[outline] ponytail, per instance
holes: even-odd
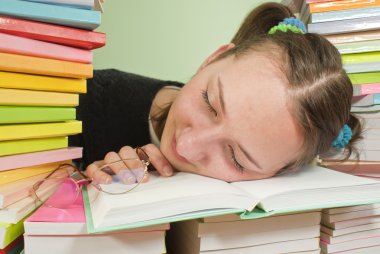
[[[237,45],[258,35],[262,35],[267,34],[270,29],[286,18],[295,17],[289,8],[281,4],[273,2],[269,2],[261,5],[253,10],[247,15],[236,34],[234,36],[231,42]]]

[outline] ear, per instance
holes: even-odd
[[[223,45],[220,47],[206,59],[198,69],[198,72],[204,68],[211,62],[219,56],[219,55],[228,50],[235,47],[235,44],[231,43]]]

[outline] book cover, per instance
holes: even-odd
[[[87,89],[86,84],[86,79],[79,79],[59,77],[36,75],[22,73],[8,72],[0,71],[0,87],[5,88],[10,88],[32,90],[36,90],[56,92],[75,93],[86,93]]]
[[[380,71],[380,61],[376,61],[372,62],[366,62],[348,63],[344,64],[343,67],[346,72],[346,73],[350,74],[351,73],[361,73],[372,72],[376,72]]]
[[[362,84],[380,83],[380,72],[369,72],[365,73],[354,73],[348,74],[349,77],[353,85]]]
[[[24,1],[18,0],[2,0],[0,3],[0,14],[3,15],[44,22],[48,23],[64,25],[65,26],[74,27],[82,29],[93,30],[99,26],[101,22],[101,14],[99,11],[82,9],[56,5],[33,2]]]
[[[313,23],[332,21],[339,20],[347,20],[366,17],[372,17],[376,16],[379,17],[380,15],[380,7],[371,7],[367,8],[359,8],[343,10],[324,12],[315,13],[311,13],[310,18],[310,22]]]
[[[21,123],[49,122],[55,122],[72,120],[76,120],[76,108],[70,107],[51,107],[19,106],[0,106],[0,124]]]
[[[337,1],[319,2],[314,2],[309,3],[309,8],[311,13],[322,12],[323,12],[352,9],[359,8],[372,7],[376,7],[380,6],[380,1],[378,0],[335,0]]]
[[[355,32],[350,32],[343,34],[338,34],[324,35],[325,38],[335,45],[336,44],[352,42],[364,41],[375,40],[379,40],[380,38],[380,31],[378,30],[373,30],[369,31]]]
[[[374,62],[380,62],[380,51],[375,51],[373,52],[367,52],[351,54],[346,54],[342,55],[342,63],[345,64],[359,63]]]
[[[42,123],[20,124],[14,124],[0,125],[0,141],[13,140],[24,139],[41,138],[45,138],[59,136],[66,136],[81,133],[82,129],[82,121],[73,120],[71,121],[60,122],[54,123]]]
[[[42,75],[63,77],[76,78],[91,78],[93,74],[92,64],[88,64],[78,63],[60,60],[42,58],[38,57],[17,55],[13,54],[4,53],[0,53],[0,70],[14,72],[19,72],[33,74],[38,74]]]
[[[106,42],[106,37],[105,33],[84,30],[40,22],[26,20],[3,16],[0,16],[0,32],[42,41],[50,42],[89,50],[99,48],[104,46]]]
[[[139,186],[131,192],[121,195],[109,195],[97,191],[90,186],[84,193],[86,212],[86,219],[89,232],[97,232],[143,226],[175,221],[213,216],[231,213],[242,213],[242,218],[248,219],[262,217],[277,213],[293,212],[360,204],[380,202],[380,182],[362,178],[315,166],[308,166],[293,172],[262,180],[228,183],[215,179],[182,172],[168,178],[151,176],[150,181]],[[101,185],[102,188],[114,188],[118,185]],[[166,209],[156,209],[154,204],[158,204]],[[88,200],[94,200],[93,195],[99,195],[91,204]],[[193,188],[194,182],[198,183],[197,188]],[[133,213],[121,212],[134,210]],[[115,209],[120,216],[114,214]]]
[[[318,33],[323,35],[336,34],[351,32],[355,32],[373,30],[378,30],[380,27],[380,17],[374,16],[376,17],[368,17],[353,19],[348,22],[345,20],[341,20],[325,22],[317,23],[308,23],[308,32],[313,33]]]
[[[83,63],[92,63],[93,59],[92,51],[88,50],[80,49],[63,45],[40,41],[36,40],[13,35],[8,34],[0,33],[0,52],[7,53],[39,57],[44,58],[54,59],[74,62]]]
[[[0,254],[8,254],[21,253],[23,250],[24,249],[23,238],[24,237],[20,236],[13,241],[7,246],[4,248],[0,248]]]
[[[64,163],[70,163],[70,161],[60,161],[62,162],[57,162],[38,165],[29,167],[19,168],[14,170],[2,171],[0,173],[0,183],[1,185],[17,181],[25,178],[34,176],[45,173],[50,172],[57,168],[60,165]]]
[[[335,46],[341,54],[345,54],[360,53],[365,52],[380,51],[380,40],[372,40],[368,41],[358,41],[335,44]]]
[[[0,249],[2,249],[8,246],[15,240],[24,233],[23,223],[26,218],[24,218],[19,222],[15,224],[0,222]]]
[[[15,155],[3,156],[0,157],[0,171],[32,166],[54,162],[68,160],[77,159],[82,157],[82,153],[83,147],[69,147],[67,148],[55,149],[51,150],[36,152]]]
[[[357,96],[353,97],[352,102],[352,106],[358,107],[365,106],[369,106],[373,105],[380,104],[380,94],[367,94],[369,95]],[[380,127],[380,125],[377,126]]]
[[[79,104],[79,94],[63,93],[56,92],[38,91],[26,90],[14,89],[0,88],[0,104],[3,105],[36,106],[61,106],[74,107]]]
[[[353,96],[358,96],[371,94],[375,94],[380,93],[380,83],[374,83],[372,84],[358,84],[353,86]]]
[[[76,8],[89,9],[89,10],[93,9],[95,0],[28,0],[26,1],[38,2],[43,3],[60,5],[73,7]]]
[[[30,139],[19,140],[3,141],[0,142],[0,156],[13,155],[41,151],[56,149],[68,147],[68,137],[54,137],[52,138]]]

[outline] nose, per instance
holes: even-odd
[[[181,133],[177,138],[177,153],[188,161],[193,162],[201,161],[206,159],[209,152],[211,152],[217,141],[217,132],[216,128],[206,129],[201,130],[197,129],[187,128],[181,132]]]

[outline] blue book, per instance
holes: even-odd
[[[101,22],[101,15],[100,11],[82,9],[50,4],[41,3],[18,0],[0,0],[0,14],[3,15],[25,19],[55,24],[72,27],[89,30],[93,30],[99,26]]]

